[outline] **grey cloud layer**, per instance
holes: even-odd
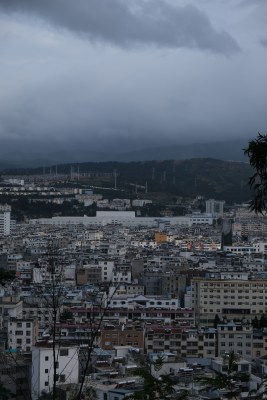
[[[152,1],[137,0],[133,2],[123,0],[46,0],[42,1],[32,0],[0,0],[0,6],[4,11],[19,12],[37,15],[53,24],[80,34],[86,35],[93,40],[100,40],[125,47],[141,44],[173,48],[187,47],[203,49],[218,53],[231,54],[240,51],[239,46],[233,37],[225,31],[219,31],[214,28],[206,15],[193,5],[189,5],[184,7],[174,6],[162,0]]]

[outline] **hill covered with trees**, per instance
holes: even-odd
[[[156,161],[132,162],[127,163],[117,162],[104,162],[100,163],[90,162],[75,164],[65,164],[57,166],[57,174],[70,174],[70,170],[76,171],[73,180],[77,179],[77,171],[79,171],[79,184],[114,188],[116,174],[116,188],[122,190],[122,193],[117,193],[118,197],[130,195],[131,193],[146,194],[148,198],[150,193],[167,193],[174,196],[194,198],[196,196],[200,196],[225,200],[230,204],[237,202],[245,202],[250,200],[251,196],[251,192],[248,183],[252,170],[248,163],[240,162],[226,161],[209,158],[203,158],[199,159]],[[22,175],[43,174],[43,168],[37,168],[35,169],[18,169],[2,171],[6,175]],[[48,172],[54,173],[56,167],[51,167]]]

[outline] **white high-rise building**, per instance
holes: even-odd
[[[211,199],[207,200],[206,201],[206,213],[211,214],[215,217],[222,217],[223,215],[223,213],[225,201],[222,201]]]
[[[11,216],[10,218],[11,212],[11,207],[8,205],[0,205],[0,235],[2,235],[6,236],[10,235],[11,227]]]
[[[53,365],[53,348],[52,343],[48,342],[47,343],[37,342],[35,346],[32,347],[32,400],[38,400],[41,394],[46,393],[48,394],[52,392],[54,372]],[[57,384],[58,389],[66,384],[78,384],[79,367],[78,352],[77,346],[66,346],[62,344],[60,345],[62,346],[56,345],[56,354],[57,360],[56,364]]]

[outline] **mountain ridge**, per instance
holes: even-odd
[[[115,153],[114,151],[107,152],[104,148],[102,152],[90,149],[86,150],[86,145],[81,149],[73,147],[72,149],[64,148],[63,144],[61,149],[56,147],[53,151],[50,147],[41,151],[39,146],[33,145],[32,149],[27,149],[13,150],[9,148],[5,152],[5,146],[1,146],[0,155],[1,162],[0,165],[0,170],[8,168],[20,168],[27,167],[31,168],[40,167],[48,167],[58,164],[88,162],[101,162],[114,161],[123,162],[140,161],[163,160],[203,158],[213,157],[217,159],[239,161],[246,161],[243,150],[247,142],[243,140],[227,141],[202,143],[163,145],[136,150],[120,152]],[[106,148],[110,147],[107,142]]]

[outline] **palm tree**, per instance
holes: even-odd
[[[229,354],[225,355],[223,362],[226,367],[225,371],[223,372],[214,371],[214,377],[202,377],[197,380],[204,384],[207,389],[213,390],[217,390],[217,389],[226,391],[225,397],[232,399],[236,399],[236,396],[239,391],[237,384],[240,383],[244,383],[249,381],[249,374],[238,371],[238,360],[239,356],[232,351]]]
[[[134,393],[133,395],[127,396],[127,399],[140,400],[152,400],[160,398],[164,398],[169,395],[174,394],[175,391],[173,387],[176,382],[170,374],[163,374],[158,378],[153,375],[152,370],[152,365],[156,372],[160,371],[163,365],[163,357],[159,355],[155,362],[146,362],[139,368],[135,371],[135,375],[140,376],[143,381],[143,389]],[[182,398],[185,399],[185,397]]]

